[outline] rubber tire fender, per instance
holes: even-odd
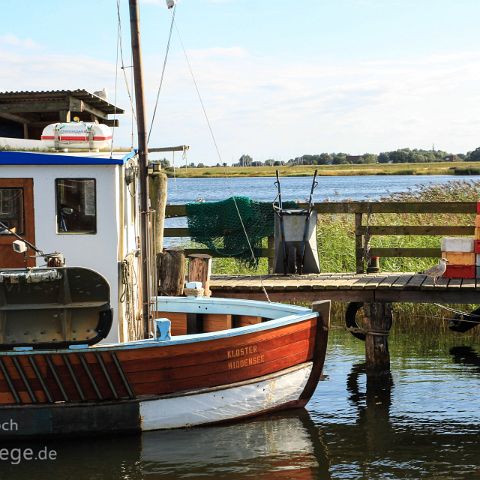
[[[348,329],[352,328],[356,329],[360,328],[357,323],[356,319],[356,315],[359,310],[363,307],[364,303],[362,302],[350,302],[347,307],[345,314],[345,324]],[[356,338],[362,341],[365,341],[366,337],[365,333],[358,332],[349,330],[352,335]]]

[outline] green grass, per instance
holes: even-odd
[[[259,167],[231,167],[181,168],[176,169],[175,174],[177,178],[184,177],[190,178],[207,176],[212,177],[257,177],[274,176],[277,169],[281,176],[311,176],[317,168],[319,176],[356,175],[464,175],[470,175],[479,170],[479,162],[434,162],[429,163],[384,164],[344,165],[310,166],[303,165],[270,167],[265,166]],[[168,169],[167,173],[173,176],[173,170]]]

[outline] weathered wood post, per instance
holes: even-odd
[[[392,321],[392,307],[391,303],[381,302],[366,303],[364,307],[365,308],[366,320],[365,333],[366,337],[365,341],[366,365],[367,374],[374,374],[386,372],[390,370],[390,357],[388,347],[388,336]]]
[[[274,268],[274,250],[275,246],[274,237],[273,235],[268,237],[268,247],[267,245],[268,253],[268,273],[272,275]]]
[[[183,295],[184,284],[185,280],[185,254],[183,249],[168,249],[161,253],[157,254],[157,269],[159,286],[158,289],[158,294],[165,295],[179,296]]]
[[[363,273],[365,272],[364,264],[364,248],[367,248],[364,245],[363,235],[362,228],[362,213],[355,213],[355,247],[356,269],[356,274]]]
[[[155,165],[154,170],[149,176],[149,196],[152,210],[155,210],[154,222],[155,238],[155,250],[158,254],[163,251],[164,228],[165,212],[167,200],[167,176],[159,170],[159,165]]]
[[[210,283],[210,279],[212,264],[212,257],[207,254],[192,254],[188,256],[189,260],[188,279],[189,282],[194,281],[201,282],[204,289],[204,296],[211,296],[211,292],[209,287]]]

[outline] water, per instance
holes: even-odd
[[[435,185],[461,179],[462,177],[446,175],[416,176],[407,176],[376,175],[374,176],[342,176],[318,177],[318,186],[314,192],[314,202],[350,200],[377,200],[390,194],[407,191],[423,185]],[[173,204],[182,204],[199,200],[206,201],[220,201],[232,196],[247,196],[258,201],[273,202],[276,196],[275,177],[229,177],[227,178],[187,178],[169,179],[168,190],[168,203]],[[312,177],[285,177],[281,179],[282,196],[284,201],[307,201],[309,196],[312,182]],[[187,227],[186,218],[173,218],[166,221],[166,227]],[[468,180],[479,180],[480,176],[470,176]],[[166,245],[178,243],[174,240],[168,239]]]
[[[314,200],[318,202],[324,200],[336,201],[347,200],[375,200],[393,193],[402,192],[415,188],[421,185],[434,185],[460,179],[463,177],[444,175],[420,176],[407,176],[376,175],[374,176],[340,176],[318,177],[319,184],[314,193]],[[227,178],[187,178],[169,179],[168,192],[168,203],[180,204],[195,201],[199,199],[206,201],[219,201],[234,195],[241,196],[247,196],[255,200],[270,202],[276,197],[275,177],[229,177]],[[284,200],[296,200],[305,201],[309,195],[312,181],[312,177],[285,177],[281,179],[282,195]],[[470,180],[478,180],[480,176],[470,176]]]
[[[435,337],[421,336],[413,332],[391,335],[392,375],[367,383],[363,366],[363,344],[342,331],[333,331],[329,346],[325,372],[327,379],[320,383],[307,409],[269,416],[231,425],[149,433],[137,436],[55,442],[51,441],[23,444],[32,448],[46,448],[57,453],[56,461],[32,461],[13,465],[0,461],[0,478],[19,480],[35,479],[130,480],[179,479],[365,479],[480,479],[480,346],[467,337],[450,333]]]

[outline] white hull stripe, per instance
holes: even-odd
[[[212,391],[140,402],[140,413],[141,427],[142,431],[178,428],[230,420],[253,415],[279,407],[290,402],[298,401],[312,370],[312,362],[303,364],[300,368],[287,370],[283,373],[260,380],[223,389],[216,389]]]

